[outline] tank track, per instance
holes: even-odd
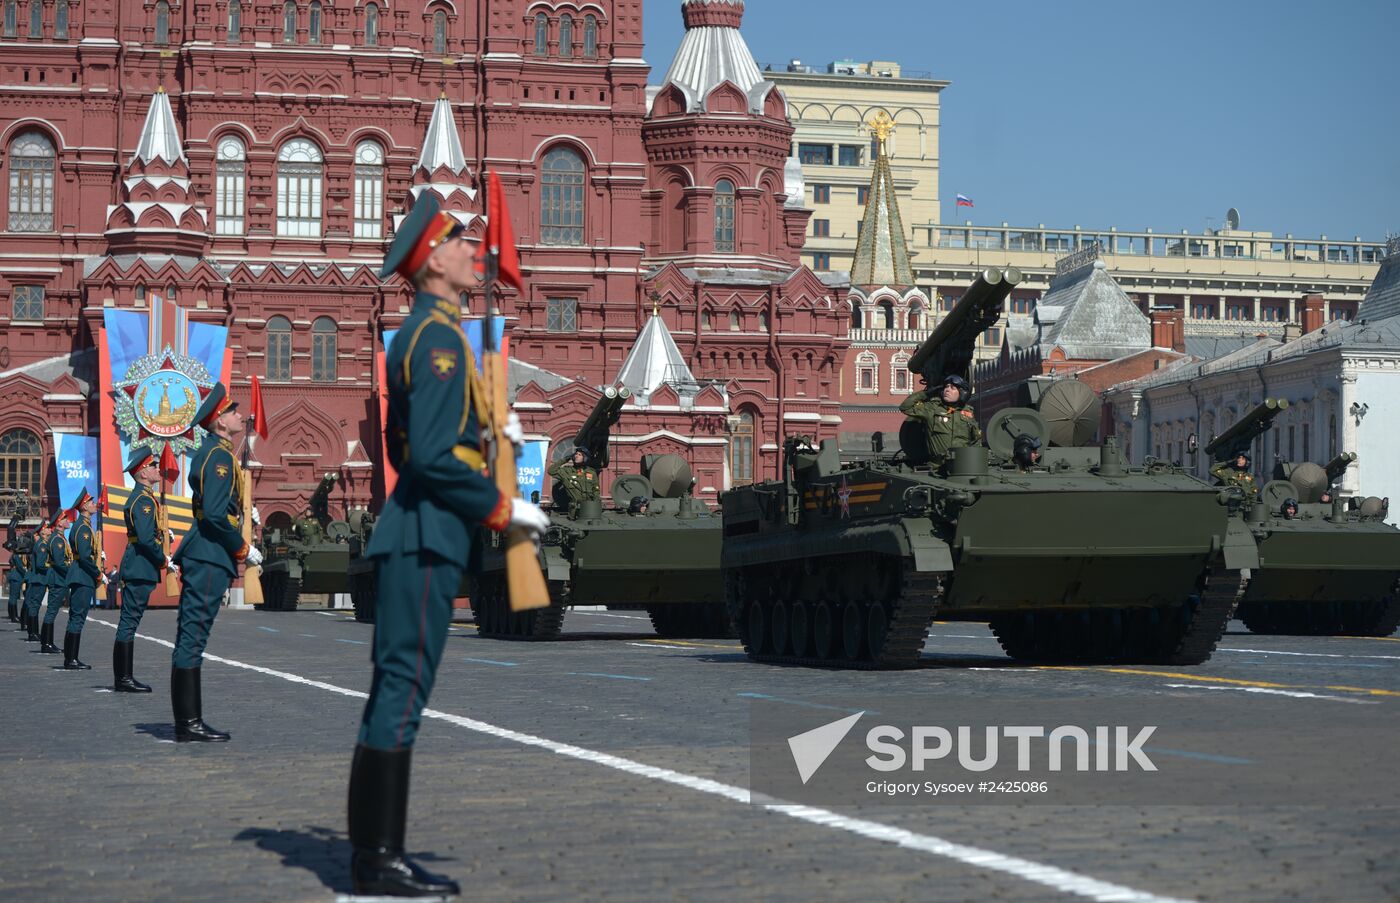
[[[645,606],[654,630],[660,638],[732,639],[737,637],[737,632],[729,620],[727,605],[723,603],[675,603]]]
[[[853,599],[838,591],[835,598],[818,600],[785,599],[779,591],[781,568],[768,568],[725,572],[727,610],[751,661],[812,667],[875,670],[916,667],[942,592],[942,575],[913,572],[904,561],[889,559],[889,567],[898,568],[896,592],[883,599]],[[871,628],[877,617],[884,625],[876,644],[871,644]],[[794,624],[799,609],[806,623],[805,630]],[[869,556],[859,556],[861,568],[870,568]],[[788,634],[778,647],[774,644],[775,633]],[[783,615],[774,631],[775,615],[781,603]],[[823,632],[821,608],[826,607],[827,629]],[[876,604],[883,610],[881,616],[871,614]],[[838,570],[841,563],[826,561],[827,566]],[[804,636],[799,650],[793,638]]]
[[[544,641],[556,639],[561,633],[568,593],[566,584],[560,581],[550,581],[551,606],[522,612],[514,612],[510,610],[506,584],[503,572],[479,575],[472,580],[471,591],[472,608],[478,628],[478,635],[494,639],[525,641]]]
[[[1356,602],[1322,601],[1283,603],[1253,602],[1242,604],[1237,616],[1250,631],[1258,634],[1312,636],[1357,636],[1388,637],[1400,626],[1400,587],[1388,597],[1377,602]]]
[[[1177,609],[1110,608],[1072,611],[1030,611],[997,616],[990,619],[990,626],[1004,651],[1013,659],[1065,663],[1127,663],[1173,665],[1195,665],[1209,660],[1244,591],[1246,582],[1238,572],[1214,570],[1206,574],[1202,591]]]
[[[265,574],[263,578],[264,599],[263,610],[276,611],[296,611],[298,598],[300,594],[301,580],[292,578],[284,572],[280,572],[268,578]]]

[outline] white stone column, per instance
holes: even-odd
[[[1217,303],[1218,310],[1217,319],[1222,321],[1226,319],[1227,315],[1227,296],[1218,296]]]
[[[1297,299],[1291,296],[1288,300],[1287,321],[1291,323],[1297,322]]]
[[[1262,299],[1259,297],[1253,297],[1253,310],[1252,319],[1256,322],[1260,321],[1262,312]]]

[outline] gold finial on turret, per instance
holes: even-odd
[[[892,118],[882,109],[870,120],[865,123],[879,142],[879,152],[883,156],[887,139],[895,129],[895,124]]]

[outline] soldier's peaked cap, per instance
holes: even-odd
[[[83,504],[93,498],[85,487],[81,489],[79,494],[73,503],[70,510],[74,512],[80,512]]]
[[[464,227],[451,215],[442,211],[436,196],[430,192],[425,192],[402,222],[386,255],[380,274],[381,278],[387,278],[396,273],[409,280],[420,269],[434,250],[463,231]]]
[[[154,460],[156,457],[153,451],[147,447],[138,447],[132,449],[127,460],[125,470],[128,473],[134,473],[146,464],[147,461]]]
[[[238,407],[238,403],[230,399],[226,388],[223,383],[217,381],[197,410],[195,416],[195,422],[206,429],[210,427],[214,419],[229,410],[233,410]]]

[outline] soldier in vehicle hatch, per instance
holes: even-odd
[[[1239,452],[1233,460],[1220,462],[1212,467],[1210,473],[1224,486],[1238,486],[1244,493],[1247,499],[1254,499],[1258,493],[1258,489],[1254,476],[1249,470],[1251,462],[1250,456],[1244,452]]]
[[[576,508],[581,502],[601,498],[597,471],[589,465],[590,456],[585,448],[575,448],[569,460],[556,462],[548,468],[548,474],[560,483],[570,499],[571,508]]]
[[[978,445],[982,440],[982,433],[968,404],[971,394],[971,388],[961,376],[949,375],[935,387],[914,392],[901,403],[900,410],[910,419],[922,423],[926,434],[930,464],[937,467],[950,460],[953,449]]]
[[[1013,458],[1018,470],[1023,472],[1028,471],[1040,463],[1041,457],[1040,449],[1042,444],[1040,438],[1027,434],[1020,434],[1015,440],[1013,447]]]

